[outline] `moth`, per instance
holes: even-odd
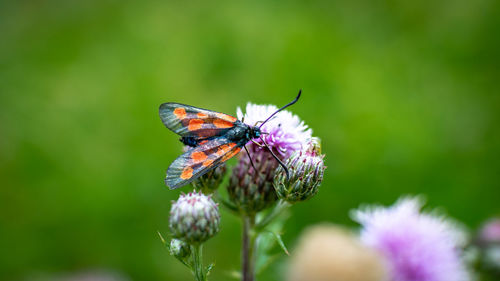
[[[301,94],[301,89],[295,99],[272,114],[265,120],[257,122],[253,127],[234,117],[226,114],[179,103],[164,103],[160,105],[159,114],[164,125],[169,129],[180,136],[180,141],[190,148],[181,155],[169,166],[165,180],[166,185],[171,189],[175,189],[185,185],[214,169],[240,152],[243,147],[246,151],[255,170],[252,159],[245,145],[251,141],[260,146],[254,139],[259,137],[263,144],[284,169],[288,177],[289,172],[286,166],[274,153],[261,136],[266,133],[261,131],[262,126],[279,112],[297,102]]]

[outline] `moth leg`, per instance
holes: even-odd
[[[258,143],[254,140],[252,139],[251,141],[260,148],[264,147],[264,146]]]
[[[249,158],[251,164],[256,173],[258,172],[254,164],[251,156],[246,146],[244,146],[245,150],[246,151]]]

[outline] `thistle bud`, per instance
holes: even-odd
[[[170,227],[173,237],[177,238],[191,244],[196,243],[201,243],[214,236],[219,230],[220,216],[217,204],[208,196],[201,193],[191,192],[186,195],[182,194],[177,201],[173,203],[170,213]]]
[[[269,207],[278,200],[272,184],[276,169],[279,164],[267,150],[258,147],[252,144],[247,146],[254,163],[257,171],[252,167],[249,157],[245,154],[241,156],[238,163],[232,172],[228,187],[228,192],[230,200],[234,203],[241,213],[248,214],[254,214]]]
[[[222,181],[227,170],[226,165],[222,163],[222,165],[210,171],[204,175],[193,181],[192,184],[196,190],[200,191],[205,194],[210,194],[217,190]]]
[[[175,257],[182,260],[186,258],[191,254],[191,250],[189,245],[185,242],[181,240],[177,239],[172,239],[170,243],[170,248],[169,246],[170,254]]]
[[[289,169],[290,175],[288,179],[284,170],[281,166],[278,169],[275,177],[274,178],[274,186],[278,195],[278,197],[290,203],[295,203],[300,201],[304,201],[314,196],[318,191],[323,178],[325,168],[323,159],[325,155],[320,155],[320,147],[317,140],[313,140],[308,148],[303,151],[296,152],[286,161],[286,165]]]

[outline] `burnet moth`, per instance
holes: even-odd
[[[262,146],[253,139],[260,138],[263,144],[284,169],[288,178],[289,173],[286,166],[274,153],[261,136],[266,133],[261,131],[261,127],[279,112],[297,102],[301,94],[301,89],[295,99],[273,113],[264,121],[260,121],[253,126],[248,125],[234,117],[226,114],[177,103],[162,103],[159,109],[160,118],[166,127],[175,133],[181,136],[180,141],[191,148],[176,159],[168,168],[165,183],[171,189],[182,187],[220,165],[240,152],[243,147],[250,158],[251,164],[256,169],[245,145],[251,141],[260,146]]]

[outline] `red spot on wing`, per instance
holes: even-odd
[[[216,113],[216,117],[225,121],[230,122],[232,123],[237,121],[237,118],[223,113]]]
[[[209,159],[205,161],[202,163],[202,166],[206,167],[211,165],[213,162],[213,160]]]
[[[203,120],[199,119],[193,119],[189,121],[188,129],[189,131],[193,131],[201,129],[202,125],[204,122]]]
[[[228,152],[235,146],[236,146],[236,143],[228,143],[230,144],[225,144],[220,146],[215,153],[217,154],[215,155],[221,156]]]
[[[223,162],[228,160],[238,154],[241,150],[240,146],[239,148],[238,146],[237,148],[225,155],[221,160]]]
[[[206,118],[209,116],[207,114],[199,112],[198,114],[197,112],[197,117],[200,118]]]
[[[185,118],[186,116],[186,112],[184,108],[178,107],[180,108],[175,108],[173,112],[173,113],[177,118],[181,120]]]
[[[181,179],[186,180],[192,177],[193,173],[193,169],[190,167],[185,167],[180,176]]]
[[[196,163],[202,162],[207,159],[207,155],[205,153],[201,151],[196,151],[198,152],[193,152],[191,155],[191,159]]]
[[[214,125],[218,128],[230,128],[234,126],[235,125],[231,122],[227,121],[223,119],[217,119],[213,121],[213,125]]]

